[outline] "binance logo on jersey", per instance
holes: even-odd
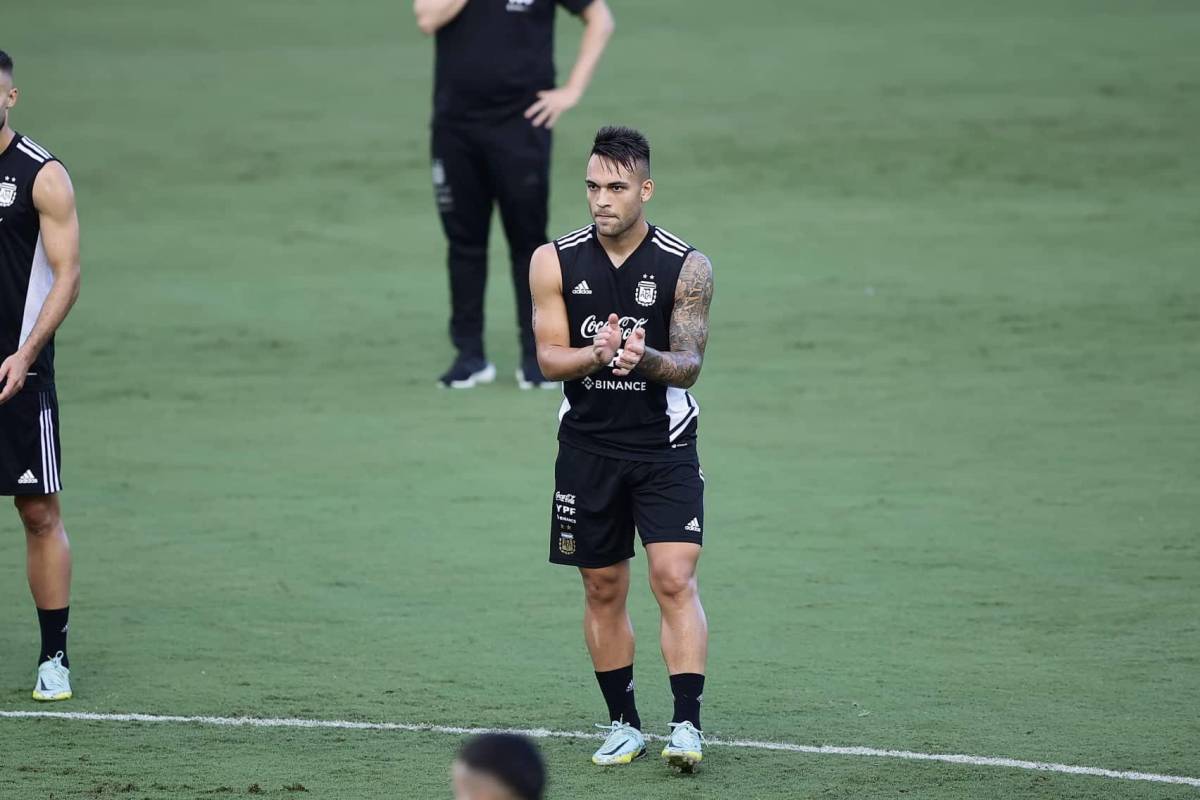
[[[585,388],[590,389],[612,391],[646,391],[647,387],[647,382],[643,381],[629,380],[613,380],[603,379],[593,380],[589,378],[585,378],[583,382]]]

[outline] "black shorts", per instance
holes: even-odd
[[[596,455],[561,443],[555,469],[555,493],[552,505],[549,560],[553,563],[589,568],[607,567],[633,557],[635,525],[644,545],[657,542],[691,542],[702,545],[704,477],[698,461],[660,463],[619,459]]]
[[[52,386],[47,388],[25,387],[6,403],[0,406],[0,496],[52,494],[61,491],[60,464],[59,413],[56,392]]]

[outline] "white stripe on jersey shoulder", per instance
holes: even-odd
[[[47,159],[42,156],[31,149],[26,148],[23,141],[17,143],[17,149],[21,151],[40,164],[46,163]]]
[[[681,247],[686,250],[691,248],[691,246],[679,237],[660,227],[655,226],[655,231],[661,235],[666,241],[674,243],[676,246]]]
[[[592,235],[591,230],[568,239],[557,240],[556,243],[561,247],[571,245],[590,238]]]
[[[31,149],[38,153],[47,159],[52,159],[53,157],[51,153],[45,148],[39,145],[27,136],[22,136],[22,143],[26,145]]]
[[[559,244],[557,249],[562,250],[571,248],[584,243],[593,238],[590,232],[588,234],[578,238],[566,244]]]
[[[588,225],[557,238],[555,241],[561,243],[565,242],[585,233],[590,233],[591,231],[592,225]]]
[[[578,244],[591,238],[593,233],[593,226],[589,225],[557,239],[556,242],[560,249]]]
[[[652,242],[660,248],[667,252],[680,257],[685,256],[686,251],[664,241],[656,236],[652,237]]]

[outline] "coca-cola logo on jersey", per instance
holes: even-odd
[[[607,317],[599,319],[594,315],[589,315],[581,325],[581,335],[585,338],[594,338],[607,323]],[[626,340],[635,328],[642,327],[648,322],[648,318],[638,318],[630,316],[620,317],[620,325],[622,332],[622,341]]]

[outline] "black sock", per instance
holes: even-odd
[[[700,708],[703,696],[705,676],[701,674],[688,673],[670,675],[670,682],[674,700],[674,711],[673,722],[680,723],[686,721],[691,722],[697,729],[701,729],[700,716]]]
[[[60,650],[63,654],[62,665],[69,668],[69,661],[66,654],[69,611],[69,606],[61,609],[50,610],[38,608],[37,611],[41,633],[41,652],[38,659],[38,664],[54,658]]]
[[[594,672],[608,707],[610,720],[624,722],[639,730],[641,729],[641,721],[635,703],[635,688],[633,676],[633,665],[604,672]]]

